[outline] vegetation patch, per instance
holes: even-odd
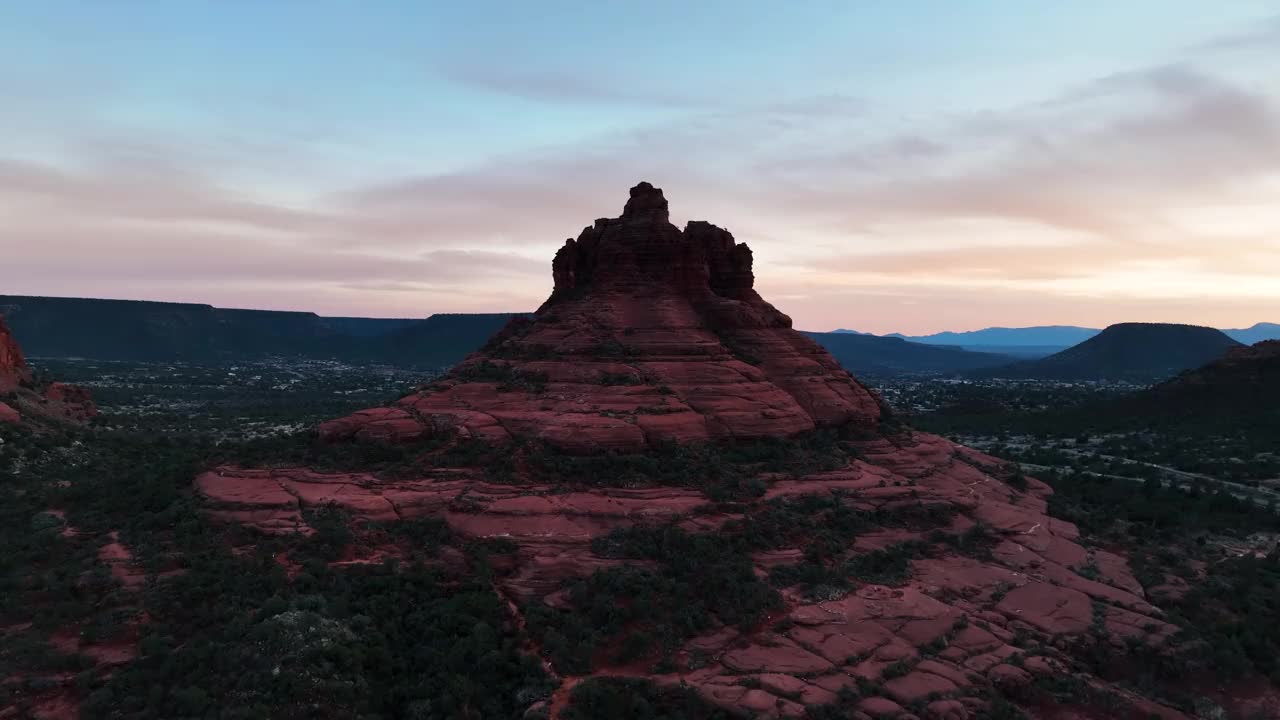
[[[451,376],[465,382],[492,382],[497,384],[499,392],[508,392],[521,391],[538,394],[545,391],[548,380],[546,373],[536,372],[521,369],[506,363],[495,362],[487,359],[477,362],[461,365],[452,371]]]
[[[795,477],[847,466],[851,455],[836,431],[820,430],[789,440],[767,439],[720,444],[679,445],[670,443],[644,453],[608,453],[577,455],[561,452],[548,446],[526,445],[524,452],[527,467],[535,479],[549,482],[626,487],[660,485],[691,487],[702,491],[715,501],[753,498],[763,494],[767,486],[761,477],[772,473]]]
[[[607,386],[637,386],[642,385],[646,382],[637,373],[623,372],[619,373],[611,372],[602,372],[599,377],[599,384]]]
[[[456,541],[440,521],[429,519],[384,524],[352,522],[336,507],[308,509],[308,520],[319,531],[310,538],[252,536],[236,526],[212,525],[191,493],[191,479],[207,464],[232,452],[202,438],[178,438],[101,430],[36,436],[19,428],[0,428],[0,626],[31,625],[0,643],[0,674],[24,679],[18,714],[30,711],[28,698],[48,692],[68,692],[78,698],[84,718],[313,717],[318,706],[326,717],[518,717],[553,688],[485,573],[468,571],[459,577],[413,562],[331,568],[328,562],[368,534],[382,534],[418,548],[423,554]],[[108,671],[95,660],[54,649],[52,634],[69,632],[86,642],[137,642],[138,657]],[[113,530],[151,578],[136,590],[122,587],[98,558],[97,545]],[[43,674],[72,672],[73,685],[41,685]],[[506,550],[497,542],[493,547],[463,548],[471,558]],[[296,566],[286,572],[284,555]],[[158,575],[176,566],[179,574]]]
[[[589,578],[571,581],[566,587],[568,610],[557,610],[537,602],[525,611],[531,632],[538,638],[543,649],[561,671],[576,674],[588,672],[598,663],[626,663],[658,654],[660,664],[669,663],[671,653],[686,639],[725,624],[748,629],[759,623],[767,612],[781,608],[782,602],[777,592],[757,578],[744,543],[711,534],[689,534],[673,525],[654,527],[641,526],[618,530],[593,542],[593,550],[605,557],[652,563],[596,570]]]
[[[1192,708],[1195,700],[1186,689],[1191,681],[1206,675],[1236,679],[1258,674],[1280,683],[1280,549],[1229,550],[1225,547],[1251,547],[1250,542],[1280,534],[1280,517],[1270,509],[1199,482],[1183,489],[1152,480],[1139,483],[1087,476],[1047,474],[1044,479],[1056,489],[1050,500],[1050,514],[1075,522],[1093,541],[1129,547],[1135,574],[1148,593],[1178,576],[1192,586],[1185,594],[1161,600],[1167,619],[1182,630],[1159,647],[1140,642],[1121,649],[1099,640],[1077,649],[1077,656],[1102,677],[1128,682],[1185,708]],[[1088,564],[1076,570],[1087,576],[1097,569]]]
[[[736,716],[707,702],[691,689],[681,686],[659,686],[647,680],[624,678],[591,678],[580,683],[571,692],[568,705],[561,716],[565,720],[598,720],[604,718],[620,720],[733,720]]]

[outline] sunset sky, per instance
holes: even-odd
[[[0,6],[0,293],[171,300],[348,315],[414,317],[443,311],[532,310],[551,290],[551,254],[595,218],[619,215],[629,187],[643,178],[666,190],[674,220],[710,219],[752,246],[760,292],[804,328],[917,333],[1008,325],[1175,321],[1230,327],[1280,320],[1280,18],[1275,1],[1134,0],[1033,3],[1012,1],[504,3],[264,1],[64,2],[41,0]]]

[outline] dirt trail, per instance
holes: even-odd
[[[494,581],[493,586],[496,594],[506,605],[517,625],[518,631],[527,638],[525,650],[538,658],[548,676],[559,684],[546,703],[550,720],[557,720],[567,707],[573,689],[584,680],[601,677],[643,678],[653,680],[657,678],[641,669],[625,668],[600,668],[587,675],[558,675],[552,664],[542,653],[541,647],[527,631],[527,624],[525,618],[518,605],[498,583]]]

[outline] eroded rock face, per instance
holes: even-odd
[[[18,344],[0,315],[0,393],[11,394],[9,402],[0,402],[0,422],[16,423],[22,420],[23,415],[82,422],[96,415],[97,410],[88,391],[81,387],[55,382],[43,387],[34,387],[32,373]]]
[[[599,220],[561,248],[552,264],[556,290],[531,320],[516,319],[487,345],[433,387],[400,400],[395,409],[367,411],[320,426],[322,436],[332,439],[355,437],[411,441],[443,432],[494,441],[532,438],[569,451],[635,451],[663,444],[790,436],[820,427],[855,425],[873,431],[883,413],[878,400],[815,342],[791,329],[791,321],[754,291],[750,250],[727,231],[705,222],[692,222],[682,231],[668,222],[667,203],[661,191],[644,182],[633,189],[621,218]]]
[[[594,665],[593,675],[646,677],[658,683],[688,685],[711,702],[757,717],[800,717],[809,707],[834,703],[846,687],[860,696],[849,717],[981,718],[997,690],[1014,697],[1037,677],[1069,672],[1068,648],[1078,642],[1159,643],[1175,630],[1145,597],[1122,555],[1081,546],[1076,526],[1047,516],[1048,486],[1028,477],[1011,488],[1012,473],[1001,461],[930,434],[888,429],[878,400],[753,290],[750,252],[719,227],[692,222],[683,232],[670,225],[662,192],[643,183],[634,188],[621,218],[598,221],[558,251],[554,264],[556,290],[532,321],[515,321],[446,379],[396,403],[323,424],[320,432],[332,442],[404,442],[425,454],[392,475],[293,468],[216,468],[197,477],[194,487],[214,516],[270,534],[314,534],[308,510],[333,506],[355,517],[385,523],[437,517],[462,539],[502,540],[508,548],[493,564],[493,581],[522,628],[527,607],[568,611],[573,601],[567,583],[623,564],[650,568],[654,563],[600,551],[620,528],[666,528],[724,539],[745,533],[743,523],[783,504],[835,498],[871,521],[839,547],[834,565],[898,551],[899,569],[889,577],[814,588],[780,582],[775,609],[750,628],[729,622],[681,640],[665,664]],[[790,439],[789,448],[824,434],[838,436],[839,461],[825,470],[758,469],[729,504],[709,495],[702,476],[610,477],[610,465],[589,475],[548,474],[537,453],[554,452],[557,461],[590,460],[604,450],[661,464],[659,448],[740,447],[741,441]],[[756,579],[804,561],[816,527],[782,528],[788,539],[746,557]],[[587,675],[573,675],[547,661],[564,682],[545,707],[557,718],[571,688]],[[478,446],[496,450],[509,466],[499,478],[487,465],[455,450]],[[1182,714],[1139,698],[1143,714],[1173,719]],[[695,474],[727,472],[714,464],[683,466]]]
[[[0,315],[0,392],[9,392],[31,379],[31,374],[21,350],[4,321],[3,315]]]

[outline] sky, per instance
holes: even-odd
[[[643,179],[665,189],[674,222],[709,219],[753,247],[758,290],[803,329],[921,333],[998,326],[1162,321],[1236,327],[1280,319],[1280,11],[1274,1],[1143,0],[1028,3],[1019,0],[811,2],[375,2],[259,0],[121,2],[43,0],[0,4],[0,293],[166,300],[349,316],[422,317],[435,312],[533,310],[550,292],[553,251],[596,218],[618,216],[630,186]]]

